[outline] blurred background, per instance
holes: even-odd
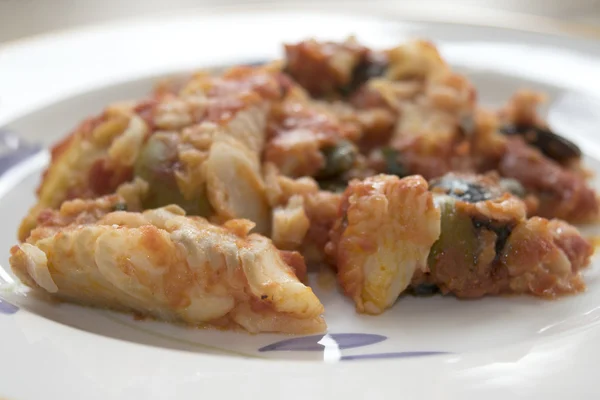
[[[150,17],[166,13],[173,13],[203,11],[212,8],[222,8],[233,9],[259,6],[277,8],[286,7],[300,3],[296,0],[262,1],[248,0],[60,0],[0,0],[0,43],[50,31],[131,18]],[[509,21],[518,14],[532,17],[531,23],[546,23],[555,20],[593,30],[600,29],[600,0],[428,0],[345,0],[339,2],[340,12],[364,11],[371,12],[379,6],[388,10],[394,9],[398,15],[416,13],[420,15],[429,11],[441,15],[453,13],[460,17],[461,22],[484,22],[497,16]],[[306,0],[301,3],[314,8],[321,6],[322,0]]]

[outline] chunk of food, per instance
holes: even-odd
[[[304,206],[304,198],[299,195],[294,195],[289,200],[285,207],[278,207],[274,209],[272,238],[277,247],[283,249],[298,249],[304,241],[307,232],[310,226],[310,222],[306,214]]]
[[[452,172],[477,173],[498,172],[501,176],[517,180],[525,190],[529,214],[550,218],[561,218],[571,222],[594,222],[598,220],[599,204],[595,191],[587,182],[588,175],[581,166],[581,151],[575,144],[553,132],[538,112],[538,107],[544,100],[544,96],[534,91],[520,90],[499,110],[491,113],[478,105],[476,89],[468,79],[452,70],[432,43],[421,40],[410,41],[394,48],[377,52],[359,45],[354,41],[338,44],[309,40],[286,48],[287,64],[290,75],[314,96],[332,98],[327,108],[341,121],[355,127],[359,132],[354,142],[363,153],[356,156],[359,161],[364,154],[368,161],[366,170],[358,162],[343,175],[365,178],[376,173],[396,174],[402,177],[417,174],[431,180]],[[308,165],[319,165],[308,175],[315,176],[316,168],[323,168],[324,163],[316,149],[323,146],[313,146],[312,157],[297,157],[293,159],[311,160]],[[327,179],[322,182],[323,189],[339,190],[348,179]],[[352,87],[348,97],[335,96],[343,87]],[[532,182],[531,176],[544,176],[543,182]],[[358,79],[359,71],[372,71]],[[312,104],[327,103],[321,99]]]
[[[178,152],[177,148],[179,141],[176,133],[162,133],[158,132],[149,138],[141,150],[134,164],[134,175],[144,180],[148,183],[149,190],[144,197],[143,202],[144,208],[148,209],[160,207],[172,204],[177,204],[190,214],[208,217],[213,214],[212,210],[205,193],[196,193],[198,194],[187,199],[179,189],[176,175],[173,169],[173,165],[178,162]]]
[[[554,217],[576,222],[587,222],[597,220],[600,209],[595,191],[589,187],[585,179],[579,171],[570,170],[563,167],[555,161],[550,159],[534,148],[528,146],[523,139],[516,137],[508,140],[506,152],[498,168],[499,172],[504,176],[516,179],[531,193],[535,195],[539,202],[539,206],[536,211],[537,215],[548,218]]]
[[[249,218],[255,221],[260,232],[268,233],[270,223],[265,205],[261,177],[254,176],[251,191],[230,186],[232,178],[242,185],[245,177],[260,170],[260,159],[265,144],[267,117],[272,104],[282,96],[281,71],[274,65],[254,68],[235,67],[220,76],[198,74],[184,84],[178,93],[158,92],[153,98],[135,102],[110,105],[100,116],[85,121],[66,139],[54,147],[50,166],[44,175],[38,192],[39,200],[22,223],[19,232],[19,240],[24,240],[35,226],[38,213],[47,208],[58,208],[64,201],[76,198],[88,199],[112,193],[120,184],[131,181],[135,176],[144,179],[149,185],[147,196],[143,201],[145,209],[176,203],[192,215],[215,216],[220,220],[232,218]],[[225,136],[237,142],[236,148],[244,148],[224,158],[219,156],[222,143],[212,150],[213,138]],[[238,166],[227,176],[214,177],[207,189],[207,179],[215,163],[228,162]],[[241,194],[249,194],[247,207],[232,205]],[[231,198],[230,205],[224,206],[214,199]],[[251,166],[247,157],[240,161],[240,151],[251,154]],[[209,167],[203,165],[209,159]],[[221,191],[213,194],[212,189]]]
[[[261,173],[258,155],[252,152],[237,140],[226,135],[216,135],[204,166],[206,175],[207,191],[211,205],[216,211],[221,220],[224,221],[242,216],[254,222],[259,233],[269,234],[271,229],[270,210],[265,191],[265,185]]]
[[[589,264],[593,249],[575,228],[562,221],[526,217],[526,205],[521,199],[503,189],[500,178],[496,175],[450,174],[431,182],[430,186],[420,177],[400,178],[382,175],[359,181],[353,181],[345,192],[336,222],[330,233],[331,239],[326,248],[337,268],[339,281],[347,295],[353,299],[359,312],[378,314],[393,304],[400,293],[407,289],[418,294],[428,294],[438,291],[464,298],[473,298],[504,293],[525,293],[547,297],[581,291],[584,287],[580,272]]]
[[[38,202],[21,223],[19,230],[19,240],[24,240],[35,226],[38,213],[47,208],[57,208],[65,199],[82,198],[91,198],[111,193],[120,185],[133,177],[133,162],[148,131],[147,123],[134,115],[129,105],[110,106],[101,116],[86,120],[71,134],[51,149],[52,162],[44,174],[38,190]],[[114,138],[121,135],[123,139],[118,141]]]
[[[580,273],[589,263],[594,249],[573,227],[562,221],[545,219],[537,217],[526,219],[526,206],[520,199],[504,191],[497,176],[480,176],[451,174],[431,183],[431,189],[435,196],[435,201],[441,212],[441,235],[431,249],[427,272],[414,276],[412,284],[414,288],[436,286],[443,293],[451,293],[458,297],[475,298],[490,294],[511,293],[529,293],[537,296],[554,297],[561,294],[579,292],[585,287]]]
[[[180,321],[193,325],[211,325],[221,327],[241,327],[250,332],[312,333],[324,331],[323,307],[311,290],[299,281],[290,263],[297,265],[301,276],[306,271],[300,255],[277,250],[268,238],[255,234],[248,234],[254,224],[246,220],[230,220],[222,227],[213,225],[200,217],[188,217],[177,205],[138,213],[120,211],[105,213],[99,211],[97,220],[83,223],[46,223],[33,230],[26,242],[11,249],[10,263],[16,275],[33,289],[45,291],[62,300],[137,313],[171,321]],[[53,220],[60,221],[65,211],[61,210]]]
[[[314,96],[332,96],[338,94],[345,88],[352,84],[354,72],[363,62],[367,54],[367,49],[350,38],[343,43],[327,42],[322,43],[315,40],[308,40],[299,43],[285,46],[287,72]]]
[[[284,175],[294,177],[340,174],[353,166],[354,147],[350,142],[357,139],[359,132],[357,127],[352,124],[345,124],[332,111],[312,103],[309,96],[299,88],[290,91],[282,102],[274,106],[270,116],[269,127],[270,134],[265,147],[264,160],[275,165]],[[344,150],[340,152],[333,150],[342,147],[342,142]]]
[[[580,148],[550,128],[538,110],[545,96],[531,90],[520,90],[500,109],[489,110],[479,105],[477,91],[469,79],[453,70],[430,41],[412,40],[390,49],[370,49],[352,38],[340,43],[309,40],[285,46],[285,60],[260,65],[233,67],[214,75],[204,72],[162,83],[147,99],[110,105],[100,115],[86,120],[52,150],[51,162],[38,189],[38,201],[23,220],[18,233],[22,244],[12,249],[11,263],[18,276],[29,285],[66,300],[131,311],[197,325],[240,326],[250,331],[307,332],[323,330],[322,307],[306,285],[307,264],[331,264],[337,271],[340,284],[361,313],[380,314],[405,290],[420,294],[442,293],[471,298],[504,293],[527,293],[547,298],[584,289],[581,272],[589,263],[593,248],[568,222],[598,222],[600,202],[584,167]]]
[[[378,314],[395,303],[397,298],[409,285],[416,271],[427,270],[427,258],[431,247],[440,234],[440,211],[434,206],[432,194],[428,190],[427,182],[422,177],[407,177],[403,179],[393,176],[380,175],[361,181],[353,181],[345,191],[337,220],[333,228],[327,250],[336,263],[339,281],[347,295],[353,299],[359,312]]]
[[[270,163],[265,165],[265,179],[269,196],[269,203],[274,209],[272,238],[278,247],[297,249],[302,253],[309,264],[321,264],[326,262],[325,246],[329,240],[329,233],[336,220],[341,199],[341,194],[319,189],[319,185],[314,179],[307,177],[293,179],[279,174],[276,167]]]

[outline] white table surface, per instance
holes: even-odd
[[[290,4],[293,0],[268,1],[248,0],[68,0],[0,0],[0,43],[19,39],[52,31],[124,19],[152,16],[168,13],[193,12],[217,6],[234,8],[238,5],[250,6],[258,4],[271,4],[272,9]],[[342,11],[383,9],[394,11],[397,16],[411,13],[404,10],[416,9],[440,13],[441,9],[460,16],[468,15],[475,19],[479,13],[490,19],[496,13],[506,19],[513,19],[512,13],[557,20],[563,22],[580,25],[590,25],[600,29],[600,0],[420,0],[416,2],[412,0],[345,0],[337,1]],[[316,7],[322,0],[305,0],[303,3]]]

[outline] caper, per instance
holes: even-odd
[[[386,174],[396,175],[400,177],[404,177],[408,175],[408,173],[405,167],[401,162],[400,155],[398,151],[390,147],[385,147],[380,150],[385,161],[386,169]]]
[[[348,184],[346,181],[342,180],[319,180],[318,183],[320,189],[336,193],[342,193],[347,188]]]
[[[113,211],[127,211],[128,207],[126,203],[120,202],[118,203],[116,203],[113,207]]]
[[[327,147],[322,150],[322,152],[325,158],[325,165],[318,174],[318,178],[330,178],[338,176],[347,171],[353,167],[358,153],[356,146],[352,142],[345,140],[340,140],[333,146]]]
[[[143,201],[143,208],[156,208],[171,204],[177,204],[191,215],[209,216],[212,212],[209,202],[204,192],[193,198],[185,198],[179,189],[175,175],[178,161],[177,150],[177,138],[170,134],[158,133],[150,137],[144,146],[134,166],[134,174],[144,179],[149,185],[149,190]]]

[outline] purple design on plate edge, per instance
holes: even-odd
[[[274,351],[322,351],[324,347],[320,342],[326,335],[335,341],[340,349],[346,349],[365,346],[381,342],[388,338],[384,336],[375,334],[351,333],[339,333],[337,334],[315,335],[288,339],[271,344],[263,347],[258,350],[259,352]]]
[[[0,128],[0,176],[16,165],[39,152],[42,148],[41,145],[28,143],[21,138],[16,134],[8,130]]]
[[[377,359],[404,358],[410,358],[437,355],[452,354],[448,352],[434,351],[409,351],[407,352],[396,352],[382,353],[368,354],[350,355],[342,356],[341,360],[354,360]]]
[[[12,314],[16,313],[19,309],[18,307],[2,299],[0,299],[0,314]]]
[[[244,62],[243,61],[242,65],[253,67],[258,67],[266,64],[271,60],[266,60],[262,59],[264,60],[255,60]]]

